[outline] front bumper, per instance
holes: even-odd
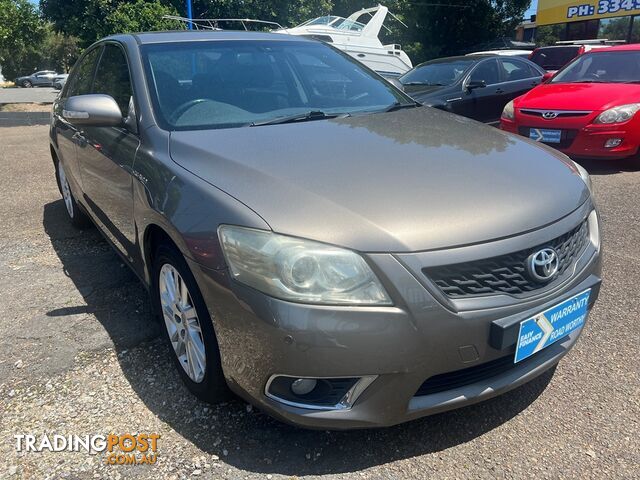
[[[526,383],[556,364],[575,345],[579,331],[546,348],[526,361],[502,370],[496,375],[432,394],[416,396],[424,380],[450,372],[456,372],[512,355],[516,346],[512,343],[497,345],[490,339],[497,323],[506,328],[516,328],[520,322],[588,288],[593,289],[590,305],[597,299],[600,282],[600,250],[589,244],[570,279],[539,294],[520,299],[502,295],[457,302],[446,302],[415,271],[411,262],[447,261],[467,255],[482,255],[482,250],[493,255],[537,245],[569,230],[586,218],[592,207],[585,204],[570,216],[538,231],[488,244],[447,251],[397,255],[383,254],[368,255],[368,259],[394,300],[394,307],[330,307],[295,304],[275,299],[238,284],[228,284],[224,272],[206,270],[193,262],[191,266],[211,312],[220,348],[224,373],[231,388],[244,399],[284,421],[311,428],[338,429],[388,426],[482,401]],[[282,403],[265,395],[265,387],[274,374],[298,377],[375,377],[349,409],[315,410]]]
[[[531,118],[525,115],[517,115],[515,121],[501,119],[500,128],[506,131],[528,137],[528,132],[530,128],[559,129],[565,131],[562,144],[547,144],[571,157],[580,158],[620,159],[637,155],[640,145],[640,138],[637,133],[638,129],[636,122],[629,122],[625,124],[603,125],[593,124],[583,119],[568,121],[548,121],[536,118]],[[621,145],[607,149],[604,144],[611,139],[622,139]]]

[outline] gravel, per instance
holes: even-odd
[[[640,173],[631,162],[584,163],[591,172],[603,219],[605,235],[604,287],[580,342],[557,369],[508,394],[474,406],[386,429],[348,432],[307,431],[284,425],[240,401],[210,407],[198,401],[183,388],[151,315],[144,289],[94,229],[76,230],[66,224],[49,157],[46,127],[0,128],[0,191],[4,193],[0,214],[0,288],[4,301],[0,302],[0,478],[182,478],[279,479],[305,476],[342,479],[457,478],[636,478],[639,470],[640,368],[640,301]],[[157,464],[133,466],[107,465],[103,454],[64,452],[16,452],[14,434],[105,434],[112,433],[160,433]]]

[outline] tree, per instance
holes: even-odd
[[[274,21],[286,27],[290,27],[312,18],[330,13],[334,3],[330,0],[245,0],[241,1],[235,0],[219,0],[215,1],[194,3],[194,18],[247,18]]]
[[[46,68],[53,69],[59,72],[68,72],[74,64],[81,52],[78,37],[68,36],[54,30],[52,24],[45,24],[45,34],[40,54],[42,68]]]
[[[163,4],[158,0],[149,1],[141,0],[137,0],[132,3],[121,3],[112,11],[107,16],[103,25],[104,29],[101,31],[99,36],[106,36],[115,33],[128,33],[146,31],[154,31],[169,30],[181,27],[177,22],[163,18],[164,16],[171,15],[175,16],[179,14],[172,6]]]
[[[549,25],[537,27],[536,32],[536,44],[539,46],[546,46],[553,45],[561,39],[565,30],[565,25]]]
[[[529,6],[530,0],[474,0],[467,3],[461,2],[446,2],[441,5],[424,2],[403,1],[398,2],[404,18],[410,28],[407,34],[408,39],[415,47],[413,54],[415,62],[439,56],[454,55],[467,52],[476,45],[492,41],[498,38],[513,36],[516,25],[521,22],[525,12]]]
[[[401,43],[416,62],[439,56],[463,53],[476,45],[502,37],[513,37],[515,27],[522,19],[531,0],[435,0],[427,2],[412,0],[387,0],[383,3],[408,25],[409,29],[403,28],[398,22],[388,21],[390,32],[383,31],[382,38],[385,42]],[[175,27],[162,19],[163,15],[170,13],[186,16],[184,0],[40,0],[41,11],[44,17],[52,22],[56,30],[79,38],[83,47],[106,35],[120,32],[163,29]],[[204,0],[193,2],[194,18],[250,18],[274,21],[284,26],[293,26],[312,18],[330,13],[345,16],[359,9],[376,5],[376,1],[366,0]]]
[[[45,33],[44,27],[34,6],[26,0],[0,0],[0,63],[4,76],[9,79],[26,73],[30,73],[39,67],[39,49]]]

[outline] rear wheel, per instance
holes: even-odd
[[[58,183],[64,202],[67,214],[70,221],[73,225],[79,228],[87,226],[90,222],[86,215],[79,207],[76,200],[71,191],[64,167],[60,162],[56,162],[56,171]]]
[[[31,88],[33,86],[32,82],[28,80],[24,80],[23,82],[22,80],[21,86],[24,88]]]
[[[158,248],[154,257],[154,289],[153,294],[156,311],[160,314],[166,340],[172,352],[172,356],[182,380],[190,391],[201,400],[211,403],[216,403],[227,399],[230,395],[222,371],[218,346],[210,315],[193,276],[181,254],[172,246],[164,244]]]

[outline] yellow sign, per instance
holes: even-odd
[[[563,0],[539,0],[536,20],[537,26],[604,18],[617,17],[629,15],[640,15],[640,0],[575,0],[571,1]]]

